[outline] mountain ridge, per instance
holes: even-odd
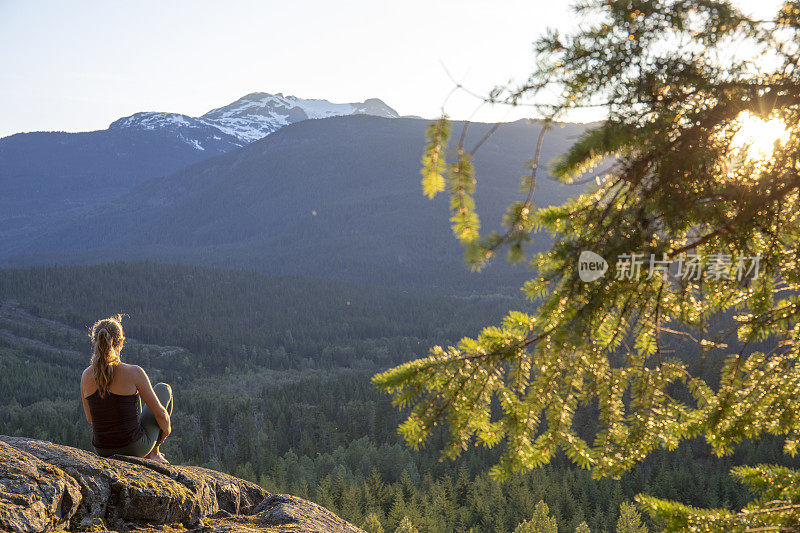
[[[375,113],[385,116],[397,116],[396,112],[380,100],[372,99],[354,103],[334,104],[324,100],[307,100],[264,93],[252,93],[227,105],[212,110],[199,118],[181,114],[147,111],[120,118],[111,123],[107,129],[87,132],[38,132],[18,133],[0,139],[0,203],[0,238],[23,238],[32,231],[57,223],[62,216],[90,206],[105,203],[125,193],[145,179],[170,174],[190,164],[233,150],[276,131],[286,125],[312,117],[331,116],[342,113]]]
[[[123,196],[72,217],[25,239],[0,239],[0,265],[11,266],[57,262],[64,264],[140,259],[256,269],[266,273],[304,275],[397,286],[433,283],[517,287],[530,275],[522,267],[512,271],[501,259],[479,276],[464,266],[461,249],[449,231],[449,212],[444,194],[430,202],[421,195],[418,161],[425,142],[426,120],[355,115],[300,121],[249,145],[186,167],[170,175],[145,180]],[[541,124],[519,121],[501,125],[476,155],[477,202],[486,230],[496,229],[509,202],[519,194],[519,180],[526,172],[525,161],[530,159]],[[537,206],[558,205],[585,187],[561,184],[542,175],[533,198]],[[560,155],[586,128],[581,124],[566,124],[555,128],[544,138],[543,160]],[[465,143],[473,145],[492,128],[492,124],[471,123]],[[544,250],[551,241],[541,234],[533,249]]]
[[[215,128],[221,138],[230,139],[232,143],[241,146],[260,139],[286,125],[303,120],[355,114],[363,114],[379,116],[387,118],[399,118],[398,113],[378,98],[370,98],[362,102],[334,103],[324,99],[304,99],[291,95],[285,96],[281,93],[272,94],[263,92],[254,92],[246,95],[224,106],[212,109],[198,118],[183,114],[166,112],[140,112],[115,120],[108,129],[136,128],[150,130],[161,128],[166,129],[200,129],[205,126]],[[203,150],[201,139],[186,140],[198,149]]]

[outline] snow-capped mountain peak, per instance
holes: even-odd
[[[109,130],[119,130],[123,129],[154,132],[174,137],[198,151],[205,151],[206,147],[211,147],[214,153],[226,151],[245,144],[240,138],[223,132],[216,126],[201,119],[175,113],[157,112],[139,112],[127,117],[119,119],[109,126]]]
[[[256,92],[247,95],[226,106],[214,109],[199,117],[163,112],[142,112],[117,120],[110,125],[109,129],[133,128],[144,130],[158,130],[179,135],[183,141],[199,150],[209,143],[229,143],[235,146],[241,146],[260,139],[286,125],[308,119],[317,119],[343,115],[365,114],[397,119],[398,113],[379,99],[373,98],[360,102],[340,104],[321,99],[304,99],[289,95]]]
[[[112,123],[108,129],[125,128],[138,128],[147,130],[151,130],[163,128],[170,128],[191,126],[190,125],[197,120],[188,116],[174,113],[158,112],[139,112],[130,116],[121,118]]]
[[[399,116],[394,110],[378,99],[370,99],[363,102],[338,104],[320,99],[302,99],[295,96],[285,96],[281,93],[274,94],[264,93],[251,93],[228,105],[208,112],[200,118],[210,124],[214,125],[224,132],[237,137],[247,143],[261,138],[288,124],[308,119],[316,119],[342,115],[367,114],[395,118]]]

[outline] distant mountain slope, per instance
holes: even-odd
[[[244,145],[297,121],[343,114],[371,114],[394,118],[398,114],[380,100],[372,99],[357,103],[336,104],[323,100],[307,100],[280,94],[254,93],[197,118],[173,113],[142,112],[114,121],[107,130],[79,133],[47,132],[16,134],[0,140],[0,238],[21,238],[33,229],[53,222],[54,218],[81,207],[96,205],[113,199],[147,178],[169,174],[187,165]]]
[[[299,274],[389,285],[473,289],[516,288],[528,274],[523,267],[513,270],[500,260],[478,276],[464,268],[460,250],[449,231],[447,199],[443,196],[432,202],[421,196],[419,166],[427,121],[414,119],[387,119],[369,116],[350,116],[298,122],[247,146],[189,166],[170,176],[148,180],[112,203],[68,218],[44,232],[0,241],[2,264],[12,266],[45,262],[99,262],[114,259],[149,259],[210,265],[248,267],[271,273]],[[509,201],[518,196],[519,177],[526,172],[524,164],[532,155],[540,125],[521,121],[502,125],[477,154],[477,202],[486,229],[496,228]],[[554,128],[545,138],[543,160],[547,161],[564,151],[587,126],[573,124]],[[581,188],[561,185],[541,175],[534,198],[538,206],[559,204]],[[491,125],[473,123],[466,138],[468,147],[481,138]],[[550,240],[541,235],[537,248],[546,249]]]
[[[215,128],[198,124],[188,128],[161,129],[128,129],[112,128],[102,131],[79,133],[23,133],[0,139],[0,217],[0,235],[49,221],[51,217],[83,206],[106,202],[123,193],[146,178],[171,173],[189,164],[211,156],[220,154],[238,146],[236,139],[222,134]],[[205,135],[204,150],[198,150],[188,139],[195,139]]]

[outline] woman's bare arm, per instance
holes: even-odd
[[[159,442],[163,442],[171,432],[171,423],[169,413],[160,402],[153,389],[148,376],[142,368],[134,365],[133,370],[134,383],[142,399],[145,403],[153,412],[162,432],[161,438]]]
[[[88,372],[84,371],[81,381],[80,390],[83,406],[86,418],[88,423],[92,424],[91,412],[90,411],[87,399],[85,395],[85,385]]]

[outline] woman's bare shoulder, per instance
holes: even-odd
[[[122,363],[120,362],[117,366],[121,374],[128,380],[132,381],[136,381],[140,376],[144,374],[144,370],[140,366],[133,364]]]
[[[93,371],[92,366],[88,366],[82,373],[80,386],[83,397],[87,396],[86,392],[95,388],[95,383]]]

